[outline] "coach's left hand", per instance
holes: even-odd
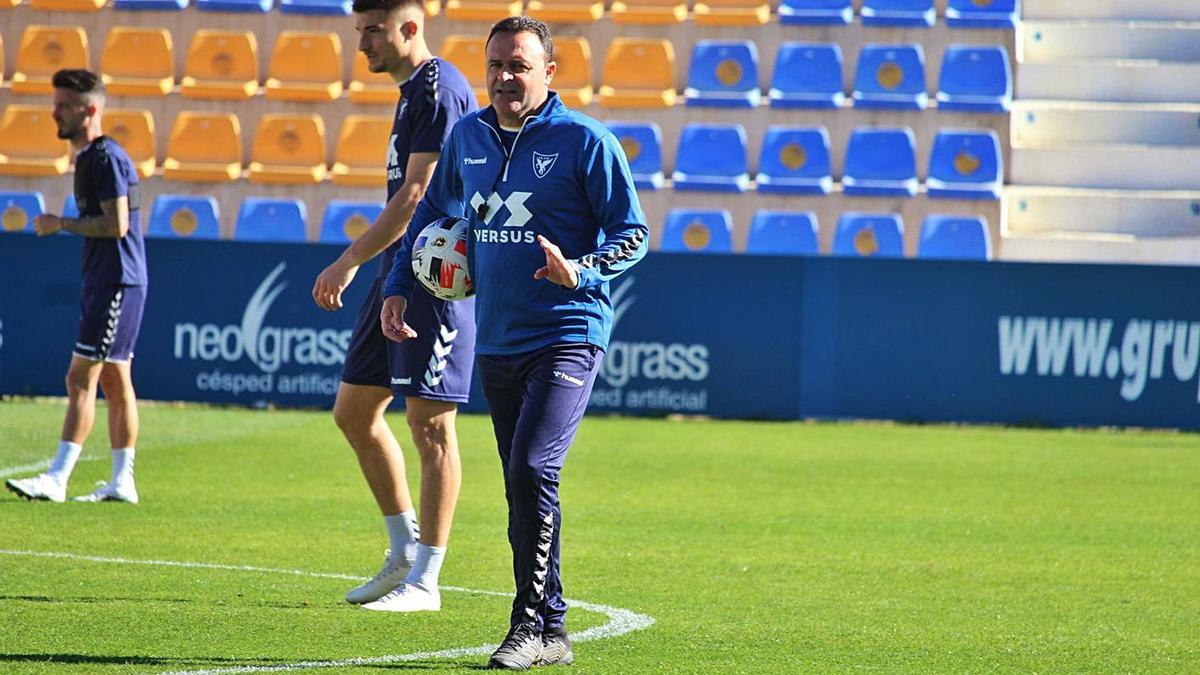
[[[537,240],[546,255],[546,266],[534,271],[534,279],[545,279],[573,290],[578,287],[579,279],[578,270],[575,264],[564,257],[559,247],[551,242],[542,235],[538,235]]]

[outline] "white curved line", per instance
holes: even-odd
[[[159,675],[223,675],[227,674],[290,671],[308,669],[359,666],[490,654],[496,645],[477,646],[403,654],[258,666],[239,666],[213,669],[163,672]],[[358,581],[364,577],[348,574],[317,572],[294,569],[212,563],[157,560],[146,560],[84,555],[60,552],[0,549],[0,555],[64,559],[90,562],[218,570],[290,575]],[[576,600],[566,599],[569,604],[578,608],[607,615],[610,621],[572,635],[572,642],[582,642],[618,636],[647,628],[655,623],[652,617],[621,608]],[[509,593],[442,585],[441,590],[489,596],[510,597]]]
[[[0,478],[7,478],[14,475],[25,473],[40,472],[50,468],[52,460],[48,459],[45,459],[23,465],[10,467],[0,468]],[[100,457],[81,457],[76,461],[80,462],[97,461]]]

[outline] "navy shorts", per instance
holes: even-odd
[[[474,357],[475,332],[474,299],[450,302],[437,299],[419,287],[413,290],[404,319],[419,335],[399,344],[386,338],[382,331],[380,320],[383,278],[376,278],[356,321],[343,370],[342,381],[349,384],[386,387],[396,395],[430,400],[463,403],[468,400]]]
[[[146,295],[146,286],[105,285],[101,286],[84,286],[81,295],[81,314],[74,351],[75,355],[94,361],[123,362],[131,360],[140,329]]]

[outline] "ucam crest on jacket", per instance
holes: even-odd
[[[467,218],[472,228],[467,254],[476,290],[477,353],[495,355],[521,353],[558,343],[589,343],[607,349],[613,318],[608,283],[643,257],[648,249],[648,231],[625,155],[615,137],[600,122],[565,107],[553,91],[540,112],[527,118],[509,153],[505,153],[495,112],[490,106],[464,116],[452,130],[426,192],[406,232],[385,287],[384,296],[409,295],[416,287],[409,262],[413,242],[425,225],[447,215]],[[579,287],[571,290],[545,280],[534,280],[533,273],[547,262],[535,236],[543,235],[579,267]]]

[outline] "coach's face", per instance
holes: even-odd
[[[84,95],[68,89],[56,88],[53,95],[53,118],[57,125],[57,135],[59,139],[72,140],[86,134],[89,119],[96,111],[96,106]]]
[[[548,86],[556,67],[553,61],[547,62],[545,51],[538,36],[531,32],[524,31],[516,33],[495,33],[486,48],[487,64],[486,82],[491,104],[495,109],[501,124],[512,127],[519,126],[524,118],[542,105],[548,97]]]
[[[358,49],[366,56],[369,70],[374,73],[390,73],[396,70],[408,56],[411,48],[411,40],[417,29],[406,7],[392,11],[373,10],[356,14],[356,29],[359,33]]]

